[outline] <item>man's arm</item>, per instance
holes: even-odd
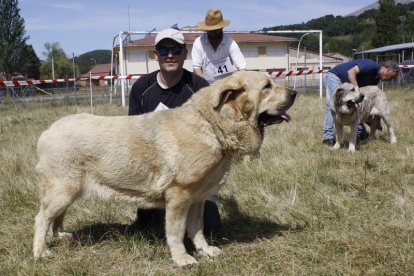
[[[230,57],[232,61],[236,67],[239,71],[243,71],[246,70],[246,61],[237,43],[233,40],[231,45],[230,48]]]
[[[347,73],[349,79],[352,84],[358,89],[359,89],[358,83],[357,80],[357,76],[360,72],[358,65],[355,65],[355,66],[348,70]]]
[[[200,37],[196,39],[193,45],[192,52],[191,51],[192,59],[192,65],[194,73],[202,77],[204,77],[202,68],[203,62],[203,51],[201,48],[201,46]]]
[[[136,115],[143,114],[143,112],[141,104],[141,99],[142,93],[140,87],[141,87],[138,82],[140,80],[137,80],[134,84],[131,90],[129,100],[129,106],[128,115]]]

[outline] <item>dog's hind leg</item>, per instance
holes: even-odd
[[[34,231],[33,248],[33,254],[34,258],[38,258],[43,257],[50,255],[50,253],[46,248],[46,235],[51,223],[51,219],[48,219],[42,207],[41,208],[35,219]]]
[[[78,192],[68,188],[67,186],[54,183],[52,181],[48,181],[45,186],[41,200],[40,209],[35,219],[34,229],[33,250],[33,256],[36,258],[47,256],[51,254],[46,247],[46,236],[49,229],[53,222],[53,230],[54,234],[57,233],[57,229],[62,227],[64,215],[67,209],[73,202],[79,194]],[[58,183],[62,181],[55,181]],[[70,190],[70,192],[66,191]]]
[[[385,123],[387,127],[388,134],[390,139],[390,143],[392,144],[396,144],[397,142],[397,140],[394,131],[392,123],[392,121],[391,117],[388,112],[384,112],[381,116]]]
[[[376,131],[377,129],[381,131],[382,130],[381,121],[380,122],[381,118],[379,116],[373,115],[371,119],[368,124],[370,127],[369,140],[373,140],[376,139],[376,135],[375,137]]]
[[[54,236],[58,236],[58,232],[63,228],[63,223],[64,217],[66,213],[66,211],[63,212],[55,218],[54,218],[52,226],[52,231]]]
[[[61,239],[66,238],[72,238],[72,234],[68,232],[65,232],[61,231],[63,228],[63,222],[66,211],[64,211],[64,212],[56,217],[53,221],[52,226],[52,230],[53,236],[61,238]]]
[[[207,241],[205,239],[203,232],[203,223],[204,203],[196,203],[191,205],[187,219],[187,231],[188,237],[192,240],[197,251],[202,255],[206,256],[211,257],[215,256],[219,254],[221,250],[217,247],[208,245]]]

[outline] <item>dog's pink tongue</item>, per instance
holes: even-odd
[[[281,115],[281,118],[285,120],[287,122],[291,121],[291,117],[286,113],[285,113]]]
[[[361,109],[361,104],[359,103],[355,103],[356,108],[359,110]]]

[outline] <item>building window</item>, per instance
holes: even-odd
[[[286,49],[283,47],[267,47],[266,53],[268,57],[282,57],[286,55]]]
[[[128,58],[129,62],[145,62],[147,57],[145,52],[131,52],[128,54]],[[148,56],[149,59],[151,57],[149,56]]]
[[[256,47],[241,47],[241,49],[240,49],[244,57],[258,57],[258,48]]]
[[[258,55],[261,56],[266,56],[266,46],[259,46],[258,49]]]

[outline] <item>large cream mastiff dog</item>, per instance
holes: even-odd
[[[276,85],[265,73],[253,72],[239,72],[199,91],[185,104],[179,108],[137,116],[102,117],[85,114],[70,115],[59,120],[41,135],[38,144],[38,163],[36,168],[42,178],[40,185],[40,210],[35,219],[34,231],[33,252],[35,258],[51,254],[46,248],[46,234],[52,224],[53,235],[64,234],[59,232],[67,209],[80,196],[96,195],[108,199],[117,198],[134,202],[141,208],[166,208],[166,238],[174,262],[179,265],[187,265],[196,263],[195,259],[186,252],[183,241],[186,232],[201,255],[216,256],[220,251],[217,247],[209,246],[203,235],[203,205],[207,197],[216,193],[219,184],[228,170],[233,156],[249,154],[257,152],[262,144],[264,126],[291,120],[285,112],[294,102],[296,92]]]
[[[336,142],[333,149],[339,149],[343,141],[343,125],[349,125],[351,129],[349,141],[349,146],[348,150],[351,152],[355,152],[355,148],[357,137],[357,129],[360,122],[367,123],[370,127],[369,139],[374,139],[376,130],[382,130],[381,119],[385,122],[390,139],[390,143],[394,144],[397,142],[392,123],[388,102],[385,93],[377,86],[368,86],[357,89],[350,83],[344,83],[336,89],[331,98],[331,111],[335,122]]]

